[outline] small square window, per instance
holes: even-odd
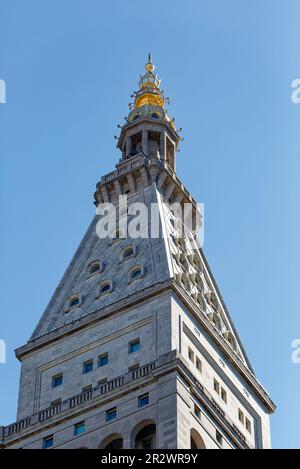
[[[138,397],[138,407],[143,407],[149,404],[149,394],[147,393]]]
[[[43,449],[45,449],[49,448],[53,446],[53,435],[51,435],[43,439]]]
[[[214,388],[215,392],[219,394],[220,392],[220,387],[218,382],[215,378],[214,380]]]
[[[202,363],[198,357],[196,357],[196,367],[199,372],[202,372]]]
[[[227,395],[226,391],[222,388],[221,389],[221,398],[226,404],[227,402]]]
[[[108,353],[105,353],[101,355],[98,358],[98,367],[100,367],[104,366],[108,364]]]
[[[222,446],[223,442],[223,438],[221,434],[217,429],[216,431],[216,439],[218,443]]]
[[[59,373],[61,374],[58,374],[52,377],[52,388],[58,387],[59,386],[63,384],[63,373]]]
[[[193,362],[194,364],[194,353],[192,349],[190,347],[188,350],[188,354],[189,360]]]
[[[83,374],[89,373],[89,372],[93,371],[93,360],[90,360],[83,363]]]
[[[135,339],[134,341],[129,342],[129,353],[133,353],[139,351],[140,349],[140,341],[139,339]]]
[[[108,422],[113,420],[116,419],[117,415],[117,408],[115,407],[113,408],[112,408],[106,411],[106,421]]]
[[[83,433],[84,433],[85,429],[85,422],[83,421],[81,422],[80,422],[74,425],[74,436],[77,436]]]
[[[201,412],[199,407],[195,404],[194,407],[194,412],[196,416],[196,417],[200,419],[201,417]]]
[[[250,420],[246,417],[246,428],[249,433],[251,433],[251,424]]]
[[[240,410],[242,409],[238,409],[238,416],[239,420],[243,425],[244,423],[244,415],[242,411]]]

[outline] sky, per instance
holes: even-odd
[[[107,2],[92,0],[0,0],[0,78],[6,82],[6,104],[0,104],[0,201],[2,224],[0,235],[1,262],[0,335],[7,345],[7,364],[0,364],[0,425],[15,422],[19,379],[19,365],[13,350],[26,343],[94,215],[93,192],[101,176],[112,171],[120,156],[114,137],[128,112],[128,105],[150,50],[164,89],[171,100],[169,111],[183,131],[184,140],[177,158],[177,174],[196,200],[205,204],[205,253],[257,376],[277,405],[277,412],[271,417],[272,443],[275,448],[300,448],[299,409],[300,364],[292,363],[292,341],[300,336],[299,293],[300,238],[299,197],[300,106],[291,101],[291,82],[300,77],[300,3],[296,0],[202,0],[151,2],[111,0]]]

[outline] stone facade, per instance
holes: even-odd
[[[134,448],[270,448],[269,414],[275,410],[275,406],[255,376],[201,248],[189,239],[178,235],[177,219],[172,210],[172,203],[190,203],[196,216],[197,204],[174,172],[176,151],[180,139],[170,120],[157,119],[157,105],[154,118],[141,114],[137,123],[133,114],[122,129],[118,145],[123,155],[114,172],[103,177],[97,186],[94,203],[111,202],[119,209],[119,196],[127,194],[129,207],[134,202],[144,203],[150,212],[153,202],[159,207],[160,236],[132,239],[120,237],[101,239],[96,234],[97,216],[92,222],[76,253],[28,343],[15,352],[21,363],[21,372],[17,422],[6,427],[0,427],[0,444],[5,448],[111,448],[115,447]],[[137,279],[131,274],[137,269],[139,273]]]

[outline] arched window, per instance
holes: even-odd
[[[104,281],[100,283],[99,288],[99,295],[106,294],[106,293],[110,293],[112,290],[112,282],[109,280],[104,280]]]
[[[154,424],[149,424],[142,428],[137,434],[135,438],[135,448],[138,449],[145,449],[147,450],[156,448],[156,425]]]
[[[121,435],[117,433],[115,433],[108,436],[103,440],[99,446],[99,449],[122,449],[123,447],[123,439]]]
[[[134,266],[129,273],[129,278],[128,282],[130,283],[136,280],[143,278],[144,274],[144,268],[141,266]]]
[[[161,118],[159,117],[161,116],[157,113],[155,112],[151,114],[151,117],[157,119]]]
[[[96,260],[96,261],[91,262],[88,267],[88,275],[93,275],[101,272],[102,268],[100,261]]]
[[[123,261],[128,259],[134,257],[135,253],[134,247],[130,245],[125,247],[122,253],[122,259]]]
[[[202,438],[198,432],[194,429],[192,429],[190,435],[190,449],[205,449],[206,447],[204,442]]]
[[[111,450],[122,449],[123,447],[123,440],[122,438],[118,438],[116,439],[115,439],[106,445],[104,449],[109,450],[107,449]]]
[[[77,295],[73,295],[69,298],[68,305],[68,309],[71,309],[75,307],[80,305],[80,296],[76,294]]]

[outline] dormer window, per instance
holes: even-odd
[[[106,280],[102,282],[101,283],[99,287],[99,296],[102,295],[109,293],[112,291],[112,282],[110,280]]]
[[[80,305],[80,296],[78,295],[74,295],[70,297],[68,303],[68,308],[69,310],[76,307]]]
[[[122,252],[122,260],[124,261],[130,258],[134,257],[135,253],[135,251],[134,246],[128,245],[130,246],[126,246]]]
[[[135,266],[129,273],[129,283],[130,283],[136,280],[143,278],[144,274],[144,268],[141,266]]]
[[[89,264],[88,269],[88,276],[93,275],[101,272],[102,269],[101,262],[97,260]]]

